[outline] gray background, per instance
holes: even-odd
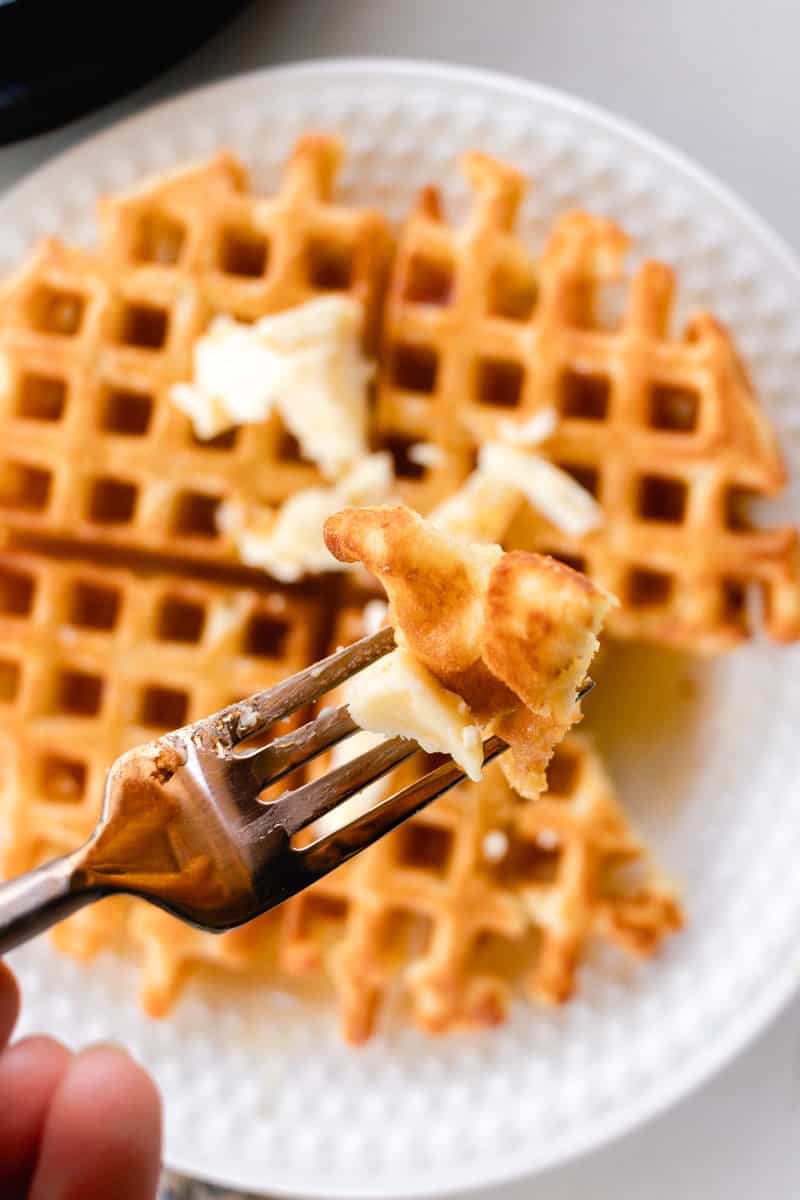
[[[223,32],[190,59],[132,97],[66,129],[0,151],[0,190],[83,136],[159,98],[219,76],[270,64],[315,57],[366,54],[432,58],[507,71],[572,92],[629,118],[689,154],[737,191],[795,248],[800,250],[800,55],[800,4],[792,0],[513,0],[257,0]],[[605,1149],[527,1183],[495,1189],[492,1200],[673,1200],[677,1196],[707,1200],[787,1200],[800,1194],[800,1001],[796,1001],[749,1050],[705,1087],[664,1116]]]

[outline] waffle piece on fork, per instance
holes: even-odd
[[[459,228],[446,222],[436,190],[424,190],[400,237],[386,300],[375,437],[396,451],[402,498],[424,513],[449,496],[471,469],[477,444],[498,436],[503,421],[524,421],[547,407],[559,413],[559,426],[542,451],[596,496],[604,511],[604,525],[587,535],[569,536],[522,503],[503,544],[552,554],[581,569],[620,598],[622,606],[609,617],[609,632],[624,637],[643,638],[706,653],[723,651],[755,632],[747,600],[751,585],[764,596],[764,626],[777,641],[800,637],[800,560],[795,529],[757,530],[748,522],[749,497],[775,495],[784,484],[784,470],[773,433],[726,329],[707,313],[696,313],[679,337],[669,332],[674,278],[665,264],[648,260],[623,284],[622,261],[629,240],[614,223],[579,211],[560,218],[537,259],[516,236],[513,225],[525,185],[518,171],[485,155],[472,153],[463,162],[473,195],[471,212]],[[608,323],[600,296],[609,283],[625,291],[625,311],[619,323]],[[428,442],[425,462],[408,446]]]
[[[249,322],[323,295],[348,295],[363,304],[365,346],[373,346],[390,241],[387,227],[379,212],[334,201],[332,193],[342,149],[334,136],[307,135],[295,146],[276,194],[264,198],[249,191],[243,167],[229,152],[146,182],[126,194],[104,198],[100,205],[101,243],[94,254],[49,239],[39,246],[0,292],[0,514],[7,525],[24,531],[220,563],[239,561],[232,540],[219,530],[214,516],[221,501],[239,490],[252,501],[276,504],[321,478],[275,413],[264,423],[231,430],[206,443],[195,438],[190,421],[168,398],[171,384],[191,377],[193,343],[218,313]]]
[[[556,745],[581,715],[577,698],[599,644],[597,635],[616,600],[588,579],[550,558],[524,552],[504,553],[495,545],[468,545],[442,531],[405,506],[382,506],[343,509],[325,522],[327,548],[343,563],[362,563],[383,584],[390,603],[389,619],[398,633],[398,656],[409,652],[436,682],[467,705],[473,721],[485,734],[496,733],[508,743],[510,751],[501,764],[511,784],[529,799],[536,799],[545,784],[543,772]]]

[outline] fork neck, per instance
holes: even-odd
[[[0,887],[0,955],[4,954],[73,913],[102,894],[102,890],[85,886],[76,870],[79,852],[52,861],[5,884]]]

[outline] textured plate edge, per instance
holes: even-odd
[[[113,146],[120,134],[131,135],[138,127],[146,128],[154,118],[173,122],[200,99],[222,98],[229,89],[268,79],[270,83],[307,74],[333,80],[360,73],[380,80],[392,76],[435,85],[445,83],[549,105],[557,112],[572,114],[670,166],[678,174],[709,195],[758,240],[800,288],[800,258],[760,216],[730,188],[681,151],[629,121],[597,105],[551,87],[498,72],[431,61],[397,58],[366,57],[312,60],[233,74],[161,100],[77,143],[28,173],[20,182],[0,195],[0,221],[6,205],[15,206],[37,196],[51,172],[66,168],[76,157]],[[638,1098],[596,1123],[588,1137],[584,1129],[556,1139],[550,1149],[539,1146],[534,1159],[524,1150],[466,1166],[428,1169],[424,1179],[412,1172],[396,1181],[391,1190],[356,1180],[324,1187],[317,1172],[307,1178],[297,1171],[283,1172],[263,1185],[265,1195],[323,1198],[401,1200],[406,1197],[430,1197],[510,1182],[547,1169],[604,1146],[650,1121],[698,1088],[745,1049],[785,1007],[800,988],[800,974],[794,962],[787,960],[783,973],[772,976],[759,1001],[730,1023],[726,1035],[672,1074],[664,1084],[652,1085],[644,1104]],[[252,1177],[228,1171],[224,1175],[203,1173],[203,1179],[210,1183],[253,1191]],[[164,1164],[173,1170],[196,1175],[197,1165],[168,1154]]]
[[[233,73],[160,99],[84,138],[28,171],[20,181],[0,193],[0,219],[5,205],[23,200],[29,189],[36,195],[41,180],[54,169],[65,167],[78,154],[99,149],[107,140],[110,146],[121,132],[127,133],[157,116],[175,117],[183,106],[190,107],[201,97],[207,99],[215,93],[223,94],[232,86],[245,85],[263,79],[295,78],[304,74],[343,77],[359,71],[380,78],[392,74],[401,77],[415,77],[424,82],[473,86],[548,103],[561,112],[573,113],[626,140],[669,164],[716,198],[768,246],[800,285],[800,256],[747,201],[691,157],[657,135],[606,108],[555,87],[497,71],[434,60],[369,56],[320,58]]]

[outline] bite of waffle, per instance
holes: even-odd
[[[536,800],[544,786],[544,771],[554,748],[580,716],[577,696],[598,645],[597,633],[614,600],[582,576],[551,559],[523,552],[502,553],[498,546],[467,546],[447,535],[404,506],[345,509],[326,521],[325,540],[336,559],[363,563],[384,585],[390,602],[389,615],[399,645],[412,653],[448,691],[462,698],[484,735],[495,732],[510,745],[501,765],[510,783],[525,797]]]

